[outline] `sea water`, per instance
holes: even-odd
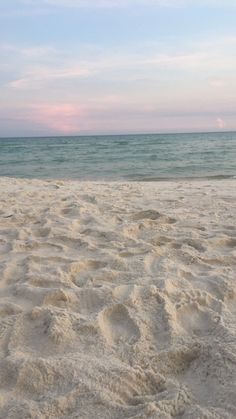
[[[236,132],[231,132],[223,133],[166,134],[130,135],[90,136],[27,138],[0,138],[0,176],[5,176],[23,178],[65,179],[98,180],[152,181],[165,179],[214,178],[219,179],[236,176]]]

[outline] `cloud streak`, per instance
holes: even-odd
[[[18,68],[16,72],[13,58],[10,59],[13,65],[13,75],[4,86],[14,89],[32,89],[45,87],[57,83],[60,90],[61,81],[83,81],[87,79],[105,82],[113,81],[114,82],[134,83],[143,80],[160,81],[167,78],[171,79],[173,73],[176,78],[186,77],[189,79],[199,79],[205,71],[205,78],[208,85],[217,88],[225,85],[225,78],[220,75],[226,71],[229,72],[236,67],[236,57],[230,53],[219,51],[217,46],[214,48],[204,48],[201,50],[177,52],[169,54],[155,51],[155,47],[150,51],[132,52],[134,53],[127,52],[121,48],[114,52],[107,50],[96,52],[90,57],[84,50],[84,55],[80,53],[80,57],[76,56],[76,52],[57,51],[52,48],[46,46],[26,48],[22,48],[11,46],[2,48],[6,51],[21,56],[17,60]],[[32,65],[32,58],[37,57],[36,64]],[[231,74],[231,80],[235,79]],[[7,56],[5,60],[7,63]]]
[[[165,8],[202,7],[225,7],[236,8],[235,0],[13,0],[12,3],[13,9],[5,4],[4,6],[0,6],[0,10],[3,13],[10,10],[14,13],[22,14],[28,10],[30,10],[34,13],[44,13],[49,9],[54,10],[60,8],[109,8],[107,9],[116,8],[139,7]]]
[[[83,78],[89,76],[90,72],[88,70],[77,67],[67,68],[69,69],[60,70],[50,69],[48,68],[35,70],[30,72],[23,77],[12,81],[8,83],[8,86],[14,89],[25,89],[35,87],[41,88],[42,84],[47,84],[51,81],[59,81],[63,79],[74,79]]]
[[[51,5],[61,7],[61,6],[72,7],[126,7],[134,5],[139,6],[169,7],[198,6],[203,6],[201,5],[216,7],[222,6],[226,6],[235,7],[235,0],[17,0],[17,3],[28,6],[31,5],[39,6],[46,5]]]

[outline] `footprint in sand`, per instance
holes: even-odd
[[[140,337],[140,332],[138,327],[135,322],[131,318],[127,309],[123,304],[117,304],[105,309],[99,313],[98,319],[100,328],[103,335],[106,340],[111,345],[115,344],[121,341],[131,344],[137,342]]]
[[[76,238],[64,235],[54,235],[54,239],[56,243],[58,243],[64,247],[64,246],[75,250],[88,247],[88,242],[79,238]]]
[[[48,237],[51,231],[51,228],[43,227],[39,228],[33,230],[33,235],[36,237],[40,238],[44,238]]]
[[[201,253],[206,251],[206,247],[202,245],[200,240],[189,239],[185,239],[184,241],[183,239],[183,244],[184,244],[196,250]]]
[[[85,314],[87,315],[95,313],[97,313],[102,310],[102,308],[110,302],[111,302],[112,296],[112,291],[108,288],[83,288],[79,291],[78,296],[78,310],[81,314]]]
[[[109,389],[112,393],[113,398],[119,403],[125,405],[137,406],[138,405],[146,404],[150,399],[158,397],[160,394],[166,390],[166,383],[164,378],[158,374],[151,371],[145,371],[140,368],[130,368],[123,371],[114,371],[117,375],[117,379],[113,379],[112,383],[109,383]]]
[[[11,302],[10,302],[4,301],[6,302],[0,303],[0,318],[4,317],[13,316],[17,315],[22,312],[22,310],[20,306]]]
[[[11,251],[9,250],[12,250],[12,245],[4,240],[0,239],[0,254],[7,254]]]
[[[72,387],[76,385],[75,380],[75,365],[67,359],[50,359],[50,360],[39,358],[28,358],[30,359],[25,359],[20,363],[17,364],[13,359],[12,363],[12,367],[17,373],[15,379],[15,388],[17,392],[31,399],[45,398],[49,394],[53,394],[57,396],[64,395],[64,392],[69,392]],[[18,413],[12,417],[22,418],[33,417],[31,414],[29,415],[24,411],[24,416],[18,415]],[[46,415],[38,414],[34,417],[42,417]]]
[[[29,269],[27,257],[25,257],[20,260],[17,259],[12,256],[12,259],[4,266],[2,275],[1,288],[3,288],[6,286],[25,281],[26,278],[28,274]]]
[[[30,354],[32,356],[38,356],[39,351],[42,357],[43,356],[54,353],[56,351],[63,352],[65,347],[72,347],[76,337],[69,314],[59,309],[55,310],[55,309],[35,307],[31,312],[24,314],[19,314],[12,328],[9,338],[8,348],[9,352],[13,354],[19,352]]]
[[[68,278],[75,284],[73,285],[79,286],[78,284],[78,280],[81,275],[91,274],[92,275],[97,271],[101,270],[107,266],[107,263],[102,261],[90,259],[84,259],[80,261],[72,263],[68,270],[67,269]]]
[[[192,335],[200,336],[201,335],[205,335],[209,334],[216,325],[213,321],[211,314],[207,310],[203,310],[196,302],[190,302],[192,303],[185,304],[178,306],[176,316],[178,322],[181,327],[188,333]]]
[[[76,273],[81,273],[92,270],[92,271],[104,268],[105,266],[106,268],[107,263],[99,260],[91,259],[84,259],[82,260],[76,264],[74,264],[74,268],[76,271]]]
[[[158,211],[152,210],[147,210],[145,211],[141,211],[137,213],[134,214],[132,218],[135,221],[146,219],[151,220],[158,220],[163,223],[170,224],[172,224],[176,222],[176,219],[169,217],[164,214],[159,213]]]
[[[230,248],[232,249],[236,247],[236,239],[231,237],[224,237],[220,239],[215,239],[217,240],[213,241],[213,247],[220,248],[224,247],[226,248]]]
[[[138,293],[140,287],[139,287],[135,285],[129,285],[123,284],[125,285],[122,285],[115,287],[113,291],[113,295],[116,300],[120,302],[132,302],[138,299],[139,294]]]
[[[43,305],[48,305],[65,308],[69,308],[77,303],[77,301],[76,296],[72,293],[66,290],[62,289],[58,289],[54,290],[47,293],[43,301]]]
[[[69,218],[78,218],[80,215],[80,207],[76,205],[71,205],[61,209],[61,211],[60,212],[62,216]]]
[[[220,315],[211,309],[205,306],[200,304],[198,300],[191,299],[188,301],[183,300],[176,305],[176,319],[179,326],[192,336],[204,336],[210,334],[217,326],[220,320]]]
[[[236,287],[234,284],[226,283],[224,287],[222,285],[222,292],[224,304],[224,309],[227,308],[225,309],[229,310],[234,316],[236,312]]]

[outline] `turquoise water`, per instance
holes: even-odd
[[[6,176],[24,178],[48,178],[103,180],[137,180],[148,181],[165,179],[188,178],[206,178],[211,177],[220,178],[236,176],[236,133],[200,133],[196,134],[176,134],[101,136],[79,137],[18,138],[0,138],[0,176]]]

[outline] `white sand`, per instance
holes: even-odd
[[[211,181],[144,183],[103,183],[24,180],[0,178],[1,203],[0,215],[0,415],[2,419],[119,418],[236,418],[236,181]]]

